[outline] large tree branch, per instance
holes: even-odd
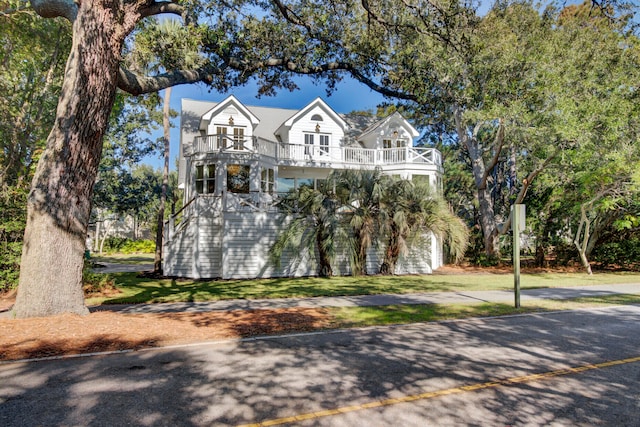
[[[118,88],[133,95],[139,95],[159,91],[176,85],[201,82],[210,83],[213,79],[212,75],[218,72],[213,66],[209,67],[201,68],[197,70],[177,70],[155,76],[143,76],[126,69],[121,66],[119,71],[118,80]]]
[[[374,81],[363,74],[355,67],[350,66],[348,70],[352,77],[369,87],[371,89],[385,96],[390,97],[411,101],[418,103],[418,98],[416,95],[406,92],[392,89]]]
[[[317,66],[301,67],[293,61],[287,60],[271,59],[251,67],[239,66],[235,63],[230,64],[236,69],[245,68],[243,69],[278,66],[286,69],[289,71],[300,74],[318,74],[330,71],[335,71],[340,70],[348,72],[351,76],[371,89],[385,96],[416,102],[419,100],[415,95],[403,91],[392,89],[379,83],[362,73],[358,68],[347,62],[342,62],[338,61]],[[280,0],[272,0],[278,9],[284,19],[294,25],[304,28],[310,38],[315,39],[326,44],[344,48],[339,40],[334,37],[330,38],[325,37],[318,32],[313,26]],[[389,27],[389,23],[373,12],[368,0],[362,0],[362,6],[368,14],[370,18],[374,18],[379,24]]]
[[[35,12],[42,17],[47,18],[63,17],[72,22],[75,20],[78,12],[78,5],[72,0],[31,0],[31,4]]]
[[[279,0],[271,0],[276,6],[284,18],[288,21],[296,25],[302,26],[306,28],[307,30],[311,30],[308,24],[302,20],[299,16],[281,1]]]
[[[233,58],[228,58],[227,62],[232,69],[246,73],[251,73],[261,69],[274,68],[274,67],[286,70],[296,74],[311,75],[317,75],[329,72],[343,71],[348,73],[357,80],[366,85],[373,90],[385,96],[392,97],[417,102],[418,100],[415,95],[400,91],[388,88],[376,82],[359,71],[357,67],[347,62],[339,61],[328,62],[323,64],[302,66],[294,61],[283,58],[269,58],[262,61],[257,61],[250,63]]]
[[[0,16],[3,16],[8,17],[15,14],[22,12],[32,12],[33,8],[28,4],[28,1],[24,1],[23,4],[13,7],[7,8],[3,10],[0,10]]]
[[[175,3],[171,1],[162,1],[160,2],[154,2],[140,10],[141,18],[144,18],[161,14],[172,14],[180,16],[186,20],[186,9],[182,5]]]
[[[526,194],[534,179],[557,157],[563,149],[562,144],[558,144],[552,154],[545,159],[538,167],[529,173],[527,177],[523,180],[521,188],[513,204],[521,204],[525,198]],[[499,234],[503,235],[509,232],[511,226],[512,212],[510,212],[508,217],[503,226],[498,228]]]
[[[485,170],[484,176],[482,178],[482,182],[485,183],[495,167],[498,164],[500,155],[502,153],[502,149],[504,145],[504,122],[502,118],[499,121],[499,125],[496,134],[494,142],[494,155],[491,161],[487,166]]]

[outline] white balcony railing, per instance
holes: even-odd
[[[443,161],[440,153],[436,148],[414,147],[405,147],[378,149],[370,149],[354,146],[348,146],[340,147],[276,142],[256,137],[241,140],[225,135],[210,135],[203,137],[195,137],[191,146],[186,147],[185,154],[190,155],[213,153],[254,153],[270,157],[280,162],[331,163],[370,166],[377,166],[399,164],[419,164],[441,166]]]

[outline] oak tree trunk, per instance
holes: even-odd
[[[27,218],[17,299],[14,309],[16,317],[48,316],[66,312],[86,314],[82,285],[83,257],[91,207],[91,196],[101,155],[103,137],[115,97],[119,54],[124,36],[116,36],[118,25],[117,6],[104,4],[100,1],[85,0],[80,5],[73,26],[73,44],[66,66],[64,81],[53,128],[47,140],[46,148],[38,164],[27,203]]]
[[[483,236],[483,243],[486,255],[490,257],[496,257],[498,254],[498,230],[495,223],[495,215],[493,203],[489,191],[485,188],[478,188],[477,191],[479,215],[480,224]]]
[[[480,225],[483,236],[483,243],[486,255],[490,257],[495,257],[498,253],[498,231],[496,223],[494,205],[488,185],[489,173],[494,166],[495,168],[495,162],[487,166],[483,157],[484,150],[482,144],[478,141],[475,130],[472,135],[468,133],[462,121],[462,111],[456,107],[454,115],[458,137],[466,149],[471,163],[472,174],[474,181],[478,202],[478,212]],[[498,147],[494,149],[498,153],[501,149],[501,142]]]

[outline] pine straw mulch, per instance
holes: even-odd
[[[67,314],[43,318],[17,319],[0,318],[0,361],[39,358],[55,356],[157,347],[215,340],[308,331],[329,327],[330,322],[327,310],[317,309],[296,308],[292,309],[276,309],[194,313],[130,314],[102,311],[83,316]]]
[[[286,309],[242,310],[220,312],[129,314],[104,311],[94,312],[86,316],[67,314],[44,318],[18,319],[0,318],[0,361],[122,350],[148,348],[216,340],[309,331],[332,327],[332,320],[327,309],[290,308]],[[434,274],[506,274],[512,271],[510,266],[486,267],[475,267],[470,265],[454,266],[446,265],[437,270]],[[8,311],[15,300],[15,291],[0,296],[0,313]],[[524,267],[523,272],[570,272],[581,271],[579,267],[536,269]]]

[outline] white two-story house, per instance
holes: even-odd
[[[380,121],[364,120],[364,125],[337,113],[319,97],[300,110],[246,106],[232,95],[219,103],[182,99],[179,165],[179,184],[184,190],[184,207],[170,219],[165,231],[164,260],[164,275],[197,278],[243,278],[315,275],[318,268],[312,253],[284,259],[279,269],[269,262],[269,252],[286,220],[274,205],[279,194],[302,185],[318,186],[335,169],[367,169],[380,168],[383,173],[411,179],[417,176],[425,177],[433,187],[440,188],[442,172],[441,154],[435,149],[412,146],[419,133],[400,114],[395,113]],[[428,273],[442,265],[442,244],[434,235],[427,235],[412,251],[400,260],[396,273]],[[373,249],[368,258],[368,270],[373,273],[378,271],[381,258]],[[349,274],[350,270],[345,257],[333,269],[338,274]]]

